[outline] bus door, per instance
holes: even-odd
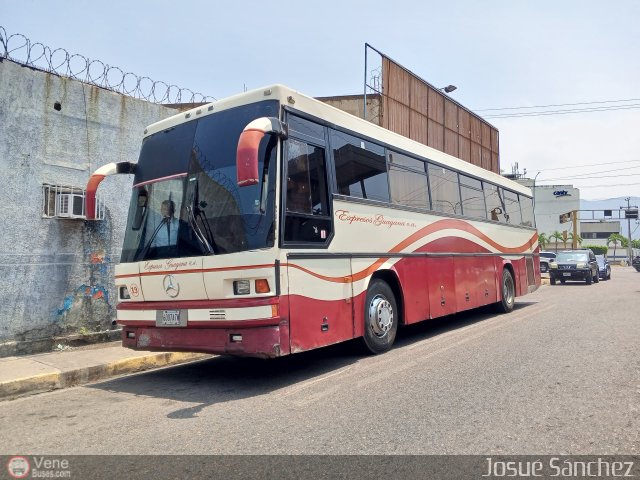
[[[289,137],[284,144],[283,161],[281,245],[289,254],[286,262],[289,303],[289,321],[291,352],[306,350],[352,338],[354,334],[353,327],[351,266],[349,257],[332,255],[327,251],[334,235],[330,194],[330,185],[327,166],[327,133],[325,127],[293,115],[288,114]]]

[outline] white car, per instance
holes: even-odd
[[[540,269],[541,273],[547,273],[549,270],[549,263],[551,260],[555,260],[556,256],[556,252],[544,251],[540,251]]]

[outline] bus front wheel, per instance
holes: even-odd
[[[501,299],[497,306],[499,312],[504,313],[508,313],[512,311],[514,307],[515,299],[515,283],[512,275],[509,269],[505,268],[502,273],[501,290]]]
[[[392,290],[386,282],[378,279],[373,279],[367,291],[366,300],[364,307],[364,333],[363,338],[364,344],[368,351],[374,354],[379,354],[390,350],[395,340],[399,319],[399,314],[395,297]]]

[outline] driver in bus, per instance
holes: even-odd
[[[155,247],[163,247],[176,245],[179,225],[179,220],[175,216],[175,203],[171,200],[164,200],[161,205],[161,210],[162,224],[153,241],[152,246]]]

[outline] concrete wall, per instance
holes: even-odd
[[[113,266],[119,259],[132,181],[129,175],[109,177],[99,187],[106,206],[106,218],[98,222],[42,218],[43,184],[57,184],[84,188],[91,172],[101,165],[116,161],[137,160],[144,126],[176,113],[174,109],[135,99],[41,71],[33,70],[0,57],[0,203],[0,223],[2,230],[0,237],[0,342],[10,340],[25,341],[60,335],[108,330],[115,315],[115,293],[113,287]],[[60,109],[54,108],[58,101]]]

